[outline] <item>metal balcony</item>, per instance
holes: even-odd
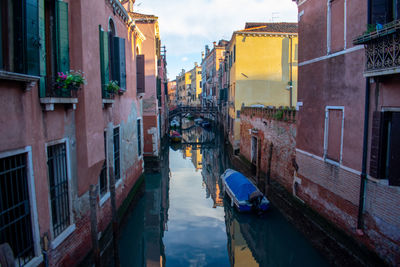
[[[400,20],[384,25],[383,29],[362,35],[353,41],[354,45],[364,44],[365,48],[365,64],[364,77],[370,77],[386,75],[400,73]]]

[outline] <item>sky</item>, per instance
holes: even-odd
[[[158,16],[162,45],[166,45],[167,55],[167,64],[168,78],[173,81],[183,68],[187,71],[193,68],[194,62],[201,63],[201,53],[207,44],[211,49],[213,41],[217,42],[222,39],[230,41],[233,31],[244,29],[245,22],[297,22],[297,4],[291,0],[136,0],[135,7],[136,12]]]

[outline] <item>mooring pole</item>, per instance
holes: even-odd
[[[115,179],[114,172],[113,168],[109,168],[110,172],[109,171],[110,181],[110,198],[111,202],[112,220],[113,240],[114,260],[115,267],[119,267],[120,266],[119,255],[118,245],[119,227],[117,211],[116,206],[116,200],[115,183]]]
[[[90,185],[90,210],[91,232],[92,245],[93,253],[93,257],[94,263],[96,267],[100,266],[100,254],[98,238],[97,217],[97,199],[98,193],[97,186],[92,184],[93,185]]]

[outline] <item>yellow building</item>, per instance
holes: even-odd
[[[246,23],[244,30],[236,31],[233,34],[227,49],[227,58],[226,63],[229,70],[228,126],[229,130],[229,139],[234,149],[238,149],[240,140],[240,111],[242,106],[284,106],[295,107],[297,103],[297,50],[298,44],[297,23]]]
[[[189,93],[191,89],[191,83],[192,85],[191,77],[191,73],[190,71],[186,72],[183,68],[181,72],[176,78],[177,86],[177,103],[178,105],[187,106],[189,102]]]
[[[195,63],[195,64],[194,68],[190,71],[190,75],[191,83],[189,99],[189,105],[194,106],[200,106],[201,95],[202,91],[201,85],[202,77],[202,68]]]

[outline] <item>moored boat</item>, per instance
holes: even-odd
[[[260,211],[266,211],[269,207],[269,201],[251,181],[241,173],[237,171],[231,169],[227,169],[221,176],[222,181],[224,190],[231,199],[231,203],[241,212],[245,212],[253,210]]]
[[[176,131],[172,131],[171,135],[170,133],[170,138],[172,142],[181,142],[182,138],[183,137],[179,134],[180,133]]]

